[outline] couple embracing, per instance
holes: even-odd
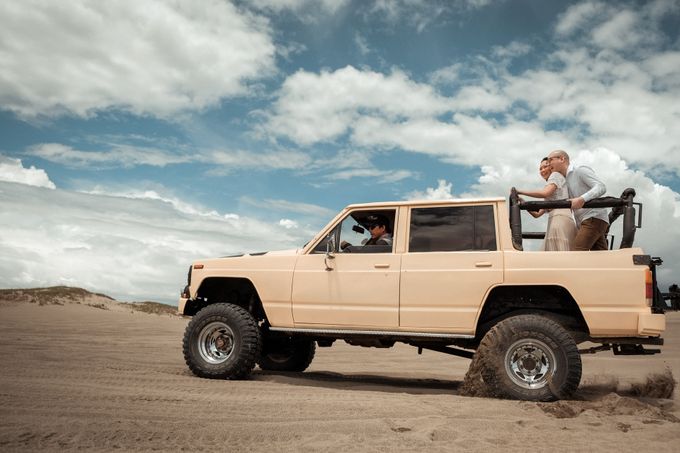
[[[537,212],[529,212],[535,217],[540,217],[548,211],[549,219],[543,247],[545,251],[568,251],[607,250],[606,236],[609,226],[607,209],[601,208],[582,208],[586,202],[604,195],[606,187],[597,177],[592,169],[586,166],[571,166],[568,154],[562,150],[555,150],[540,162],[539,173],[546,181],[546,185],[541,190],[517,190],[518,194],[538,198],[543,198],[547,201],[570,199],[572,209],[563,209],[541,210]]]

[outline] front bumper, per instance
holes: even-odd
[[[178,301],[178,313],[181,315],[183,315],[186,304],[187,303],[189,299],[188,298],[180,297]]]
[[[643,336],[660,336],[665,329],[666,320],[664,314],[638,314],[638,335]]]

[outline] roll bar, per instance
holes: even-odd
[[[626,188],[620,197],[603,197],[590,200],[584,204],[584,208],[612,208],[609,214],[609,221],[610,225],[623,214],[623,233],[620,248],[629,248],[633,245],[636,229],[641,227],[642,203],[634,203],[635,190],[631,188]],[[510,223],[513,247],[518,250],[523,250],[522,238],[539,238],[542,233],[522,233],[521,218],[521,210],[536,211],[543,209],[571,209],[571,202],[567,200],[541,201],[530,201],[520,202],[516,189],[512,187],[509,199]],[[639,206],[638,216],[636,222],[636,211],[635,206]]]

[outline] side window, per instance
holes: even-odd
[[[496,232],[493,206],[489,205],[485,206],[474,206],[475,218],[475,250],[493,251],[497,251]]]
[[[368,211],[364,210],[351,212],[341,223],[338,247],[340,253],[391,253],[393,250],[393,238],[396,210],[372,210]]]
[[[356,218],[351,215],[346,217],[341,224],[339,240],[340,248],[341,251],[350,251],[349,247],[363,246],[371,237],[370,233],[367,228],[360,223]]]
[[[315,246],[311,253],[316,254],[327,253],[328,243],[333,237],[337,240],[337,234],[338,228],[336,227],[324,238]],[[331,250],[334,251],[336,250]]]
[[[409,252],[416,252],[491,250],[496,250],[495,224],[492,205],[486,206],[444,207],[426,208],[416,208],[411,210],[411,219],[409,243]]]
[[[391,253],[393,249],[393,230],[396,210],[360,210],[352,212],[344,218],[340,224],[335,227],[331,233],[317,244],[312,253],[325,253],[327,243],[330,237],[334,236],[335,248],[332,252],[343,253]]]

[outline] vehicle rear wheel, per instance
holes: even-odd
[[[484,337],[477,352],[481,361],[481,374],[491,393],[498,396],[516,399],[536,401],[551,401],[569,397],[577,389],[581,379],[582,367],[580,356],[575,342],[569,333],[558,323],[544,316],[536,315],[519,315],[504,320],[495,325]]]
[[[261,337],[257,322],[248,311],[236,305],[220,303],[207,306],[200,311],[192,318],[185,331],[183,342],[183,352],[186,363],[195,375],[206,378],[242,379],[250,374],[260,353],[261,347]]]
[[[259,367],[263,370],[280,371],[291,371],[300,372],[305,370],[311,363],[315,354],[316,344],[314,341],[306,339],[284,338],[266,338],[263,350],[258,362]]]

